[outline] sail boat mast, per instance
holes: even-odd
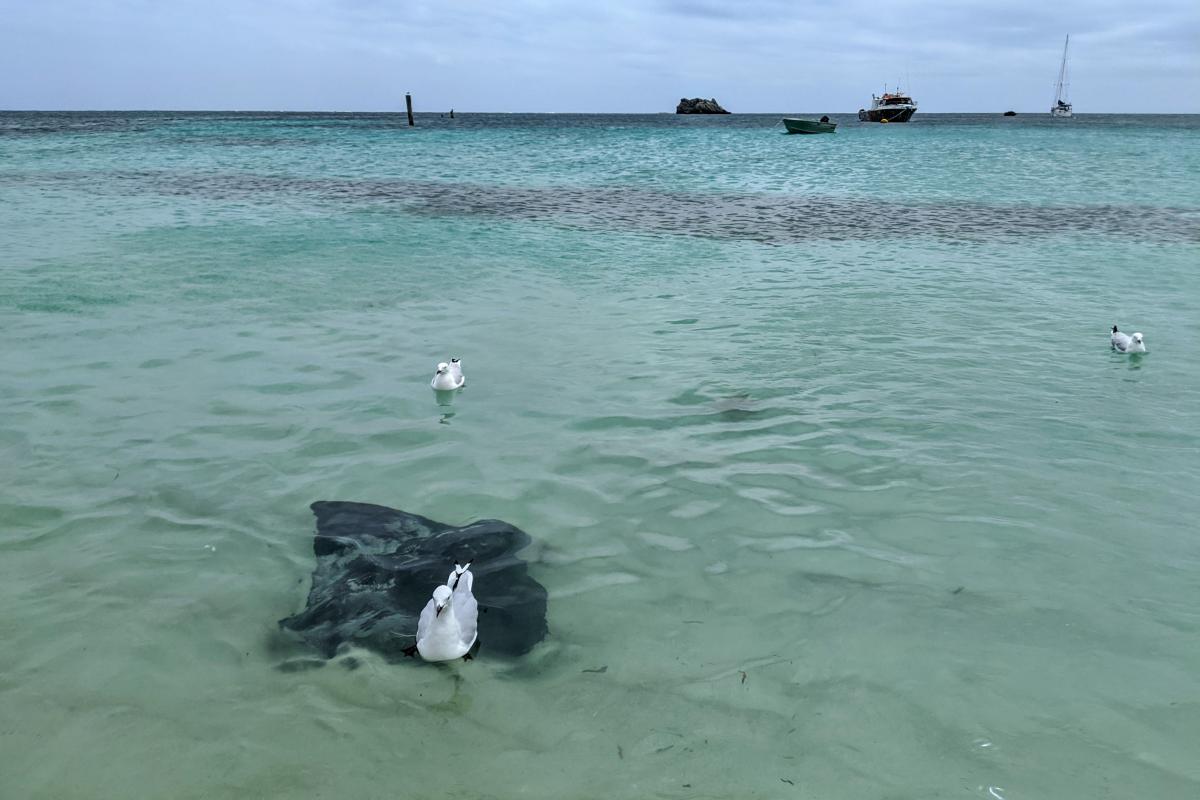
[[[1063,96],[1063,89],[1064,85],[1067,81],[1067,61],[1069,42],[1069,33],[1065,39],[1062,59],[1056,87],[1056,100],[1065,99]]]
[[[1069,117],[1073,116],[1072,106],[1065,96],[1064,87],[1069,86],[1067,60],[1068,56],[1069,34],[1065,38],[1063,54],[1056,84],[1054,102],[1051,109],[1052,116],[1059,117]]]

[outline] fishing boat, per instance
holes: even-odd
[[[838,123],[829,122],[828,117],[824,117],[819,121],[814,121],[796,118],[783,118],[783,122],[788,134],[808,134],[831,133],[835,132]]]
[[[1068,73],[1068,57],[1069,35],[1067,35],[1064,45],[1063,55],[1056,84],[1054,103],[1050,111],[1052,117],[1059,118],[1071,118],[1073,114],[1073,108],[1066,96],[1069,88]]]
[[[859,109],[858,116],[860,121],[881,122],[907,122],[917,110],[917,105],[910,96],[903,94],[898,88],[895,92],[890,93],[885,90],[882,96],[872,95],[872,105],[870,109]]]

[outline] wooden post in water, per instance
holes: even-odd
[[[452,108],[450,111],[450,118],[453,119],[454,117],[454,111]]]
[[[406,92],[406,102],[408,125],[410,126],[414,126],[414,119],[413,114],[411,93]]]

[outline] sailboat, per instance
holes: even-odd
[[[1069,118],[1073,116],[1073,109],[1071,104],[1066,98],[1067,90],[1069,86],[1067,69],[1068,57],[1069,35],[1067,35],[1064,47],[1063,54],[1055,90],[1055,100],[1050,112],[1052,117],[1061,118]]]

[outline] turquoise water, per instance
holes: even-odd
[[[1200,117],[918,116],[910,125],[864,126],[845,116],[835,136],[783,136],[776,117],[422,115],[412,130],[390,115],[1,114],[0,131],[0,797],[141,797],[1188,798],[1200,795],[1200,496]],[[532,535],[532,574],[550,590],[550,638],[517,664],[487,658],[446,668],[388,663],[361,651],[314,670],[281,670],[307,655],[275,623],[303,607],[313,563],[310,503],[321,498],[378,502],[453,523],[496,516]],[[427,386],[436,361],[462,355],[469,388],[442,406]],[[1143,330],[1150,353],[1129,358],[1109,352],[1107,329]]]

